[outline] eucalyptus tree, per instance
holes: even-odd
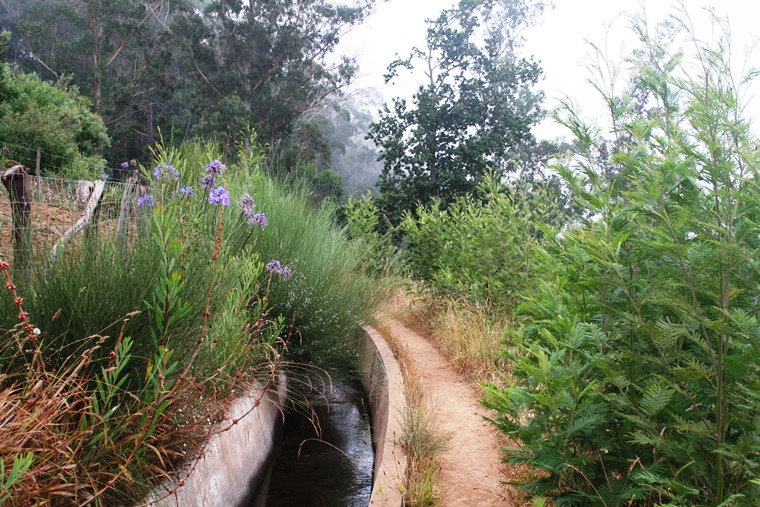
[[[304,113],[321,105],[352,79],[358,69],[352,60],[333,55],[342,34],[366,18],[375,0],[357,0],[352,6],[323,0],[175,0],[3,0],[1,22],[15,33],[15,58],[19,64],[49,80],[69,80],[92,99],[96,111],[104,116],[114,138],[114,149],[132,157],[145,153],[154,140],[156,127],[161,124],[185,135],[214,135],[233,149],[241,132],[254,129],[261,139],[273,145],[289,138]]]
[[[184,46],[183,63],[186,75],[197,85],[192,105],[203,123],[196,128],[200,131],[209,132],[226,128],[224,121],[250,124],[262,139],[271,144],[287,139],[293,132],[303,114],[324,104],[355,76],[358,68],[353,60],[333,56],[340,38],[347,30],[363,21],[370,11],[374,0],[360,0],[349,7],[324,0],[290,0],[268,1],[214,0],[176,20],[172,31]],[[226,109],[230,113],[223,118],[213,119],[213,113]]]

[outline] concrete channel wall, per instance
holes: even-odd
[[[280,438],[284,417],[283,408],[287,400],[287,379],[281,374],[278,383],[277,390],[268,392],[262,399],[258,407],[253,408],[261,393],[254,388],[249,395],[241,397],[234,401],[224,421],[219,424],[220,428],[227,428],[232,420],[239,419],[238,424],[232,425],[229,430],[212,435],[202,456],[189,476],[183,480],[183,485],[179,488],[176,480],[155,491],[147,500],[147,505],[158,507],[242,507],[248,504],[264,482],[276,452],[276,444]]]
[[[362,383],[368,396],[375,458],[372,496],[370,502],[370,507],[399,507],[403,504],[400,489],[406,472],[406,459],[399,444],[402,434],[401,422],[406,409],[404,386],[399,366],[390,348],[380,333],[370,327],[362,329],[363,356],[365,360]]]
[[[230,430],[212,436],[194,470],[178,488],[175,480],[172,484],[166,484],[147,499],[145,504],[157,507],[244,507],[260,496],[260,491],[265,485],[282,432],[284,407],[287,400],[287,383],[283,376],[279,381],[277,391],[269,392],[249,414],[241,418],[256,403],[256,392],[235,401],[221,427],[229,427],[229,420],[240,419]],[[401,507],[400,487],[405,473],[405,457],[396,444],[401,435],[400,419],[406,408],[401,373],[390,349],[380,334],[372,328],[365,328],[358,331],[364,359],[362,367],[362,384],[368,396],[375,463],[373,478],[373,488],[370,507]]]

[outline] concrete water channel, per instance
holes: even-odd
[[[284,418],[288,405],[286,380],[282,378],[276,391],[271,391],[263,398],[253,389],[249,396],[240,398],[230,409],[225,424],[231,429],[212,436],[202,457],[193,466],[191,474],[183,474],[159,488],[145,500],[148,505],[180,507],[329,507],[401,506],[400,485],[405,472],[405,458],[396,445],[401,433],[397,417],[404,412],[403,385],[398,367],[388,346],[377,332],[368,328],[360,331],[364,361],[361,370],[361,382],[334,378],[332,390],[304,393],[320,424],[316,432],[304,409]]]
[[[281,445],[271,473],[271,477],[263,505],[267,507],[289,507],[300,506],[323,507],[365,507],[369,505],[372,488],[374,457],[367,407],[367,399],[358,380],[332,376],[322,387],[296,394],[291,391],[291,399],[296,403],[286,416]],[[258,507],[251,502],[250,507]]]

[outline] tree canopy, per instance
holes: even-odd
[[[89,101],[78,94],[76,87],[68,87],[64,81],[55,86],[41,80],[33,74],[14,71],[8,63],[0,62],[0,137],[7,147],[13,147],[12,158],[28,167],[34,167],[36,160],[36,148],[41,148],[45,154],[44,167],[49,172],[71,171],[76,165],[92,166],[89,172],[100,171],[105,164],[98,155],[101,150],[109,145],[110,140],[102,119],[91,111]],[[9,32],[0,32],[0,38],[4,44],[10,37]]]
[[[375,0],[358,0],[350,7],[324,0],[216,0],[206,1],[184,0],[8,0],[0,17],[0,24],[14,33],[12,62],[49,80],[69,79],[92,101],[95,111],[102,115],[113,139],[113,152],[121,158],[144,158],[155,141],[159,124],[179,135],[214,135],[232,151],[241,132],[254,129],[261,139],[273,145],[288,141],[303,113],[321,105],[351,80],[357,70],[353,60],[333,56],[341,35],[367,17]]]
[[[456,7],[442,11],[438,18],[430,20],[425,47],[413,49],[409,58],[397,60],[390,65],[386,80],[391,81],[401,69],[423,68],[428,83],[419,87],[410,104],[402,98],[394,98],[392,106],[386,105],[381,112],[380,120],[371,125],[368,136],[381,148],[384,166],[379,183],[381,208],[391,223],[398,224],[403,213],[438,198],[445,204],[473,190],[489,169],[505,172],[516,169],[522,154],[536,142],[529,129],[544,115],[541,107],[542,95],[532,90],[542,73],[537,62],[516,56],[520,41],[520,29],[528,25],[543,8],[543,4],[516,0],[461,0]]]

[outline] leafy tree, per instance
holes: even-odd
[[[520,43],[518,29],[530,23],[544,6],[520,0],[461,0],[457,6],[443,11],[436,20],[429,21],[426,48],[414,48],[409,58],[397,60],[390,65],[387,80],[393,79],[401,68],[412,69],[416,61],[423,65],[427,82],[415,94],[410,107],[404,99],[394,99],[392,107],[385,105],[378,122],[372,124],[368,135],[381,149],[384,166],[379,183],[381,208],[393,224],[398,224],[404,211],[413,210],[418,203],[426,204],[436,197],[444,205],[473,190],[489,168],[504,172],[514,170],[521,153],[535,142],[530,129],[542,116],[541,95],[532,91],[541,73],[538,63],[518,57],[515,52]]]
[[[74,83],[92,102],[96,112],[102,115],[114,139],[113,150],[119,152],[118,160],[141,157],[155,140],[156,126],[161,122],[170,125],[174,122],[170,100],[176,89],[176,68],[173,64],[176,48],[165,26],[185,3],[162,0],[72,1],[10,0],[4,3],[8,16],[5,22],[13,31],[18,50],[13,54],[15,63],[47,80],[56,81],[64,78]],[[182,112],[185,107],[176,107],[176,111]]]
[[[57,80],[66,74],[94,104],[96,111],[101,113],[112,132],[117,159],[149,157],[148,147],[154,143],[158,124],[184,135],[215,135],[234,153],[236,143],[254,129],[261,140],[273,146],[288,146],[304,112],[323,106],[355,75],[356,67],[352,60],[331,58],[343,32],[365,19],[375,0],[359,0],[352,6],[337,5],[327,0],[217,0],[209,1],[179,0],[172,2],[164,0],[8,0],[1,5],[6,9],[0,23],[14,31],[15,62],[47,79]]]
[[[685,24],[664,24],[653,34],[641,19],[634,25],[642,45],[628,60],[634,66],[633,80],[621,96],[598,86],[610,108],[614,153],[572,110],[563,115],[563,122],[571,128],[582,151],[556,167],[587,212],[586,220],[534,253],[544,276],[543,290],[533,292],[519,309],[524,324],[507,343],[514,363],[507,388],[492,386],[488,394],[489,405],[501,413],[494,422],[520,445],[508,450],[508,461],[529,465],[535,472],[521,484],[528,493],[558,505],[595,506],[755,506],[760,498],[757,478],[760,467],[760,341],[758,256],[760,180],[758,143],[742,113],[741,87],[755,76],[754,72],[737,79],[731,68],[730,34],[721,31],[716,46],[701,43]],[[679,43],[692,47],[694,60],[686,59]]]
[[[225,1],[208,2],[203,11],[190,9],[172,23],[172,31],[186,49],[183,57],[185,70],[197,89],[193,105],[200,117],[207,108],[214,110],[218,101],[235,94],[245,106],[251,126],[255,128],[261,139],[271,144],[288,139],[303,113],[321,105],[351,80],[357,70],[353,60],[344,58],[334,65],[325,58],[334,51],[344,31],[361,22],[369,12],[374,0],[362,0],[352,6],[337,5],[325,0],[288,0],[244,2],[239,0]]]

